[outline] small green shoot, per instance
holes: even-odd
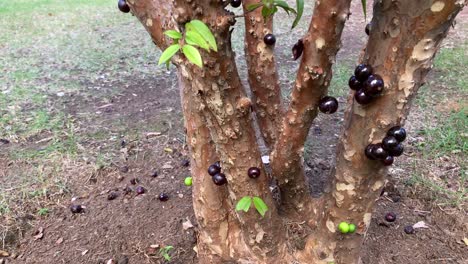
[[[41,216],[45,216],[49,214],[49,209],[47,208],[42,208],[38,210],[38,215]]]
[[[259,214],[263,217],[264,217],[266,212],[268,211],[268,207],[264,201],[259,197],[255,197],[245,196],[240,199],[236,205],[236,211],[241,211],[248,212],[253,202],[254,206]]]
[[[160,249],[160,251],[159,251],[161,256],[167,261],[171,261],[171,256],[169,255],[169,251],[173,249],[175,247],[171,246],[165,246],[165,247]]]
[[[210,52],[210,50],[217,52],[217,46],[215,37],[207,25],[199,20],[193,20],[185,24],[185,37],[179,32],[175,30],[168,30],[163,33],[174,41],[174,43],[164,50],[159,60],[159,65],[164,64],[169,65],[170,59],[181,50],[187,59],[192,63],[202,68],[203,66],[203,61],[200,52],[194,47],[198,47]]]
[[[365,20],[367,20],[367,13],[366,8],[367,6],[366,7],[367,2],[366,4],[367,1],[365,0],[361,0],[362,8],[363,8],[363,12]]]

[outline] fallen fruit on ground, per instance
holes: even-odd
[[[184,184],[187,186],[192,186],[192,177],[186,177],[184,181]]]
[[[414,228],[412,227],[414,226],[408,225],[410,226],[406,226],[404,229],[404,232],[407,234],[414,234],[415,232]]]
[[[387,213],[385,216],[385,220],[388,222],[392,222],[396,221],[397,216],[396,215],[395,213],[391,212]]]
[[[83,207],[80,205],[72,205],[70,208],[71,212],[74,214],[80,213],[83,212]]]
[[[350,231],[350,227],[348,223],[346,222],[341,222],[338,226],[339,231],[344,234],[348,233]]]
[[[136,192],[138,195],[143,194],[146,192],[145,188],[141,186],[137,186],[139,187],[136,187]]]

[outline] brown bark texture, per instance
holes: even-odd
[[[272,47],[264,47],[263,36],[272,30],[271,18],[265,22],[258,11],[246,13],[246,52],[249,68],[249,82],[253,92],[253,103],[247,96],[238,73],[230,39],[235,16],[224,8],[227,2],[212,0],[189,1],[185,0],[127,0],[132,12],[141,22],[159,47],[164,50],[172,41],[163,35],[164,30],[174,29],[184,33],[184,24],[194,19],[202,20],[210,27],[217,41],[218,52],[201,51],[204,64],[202,69],[193,65],[181,54],[174,56],[172,62],[177,68],[188,142],[191,152],[191,167],[193,179],[193,204],[199,227],[199,236],[197,250],[200,263],[304,263],[312,264],[337,263],[359,263],[359,251],[371,218],[372,208],[384,184],[386,170],[379,162],[367,160],[363,150],[368,144],[380,141],[391,126],[404,124],[412,101],[432,65],[433,58],[458,13],[467,2],[458,0],[376,0],[370,36],[362,62],[372,65],[375,72],[382,76],[385,82],[384,94],[365,107],[353,102],[353,94],[349,95],[343,133],[338,146],[334,176],[327,193],[321,199],[313,199],[309,196],[302,165],[302,150],[310,127],[317,114],[318,101],[325,95],[332,75],[331,68],[340,45],[341,32],[349,13],[350,0],[316,1],[313,17],[309,29],[303,40],[305,48],[288,109],[281,123],[273,111],[281,108],[281,98]],[[259,126],[266,141],[273,150],[272,156],[272,175],[278,178],[285,202],[277,209],[261,159],[254,129],[252,107],[256,111]],[[270,208],[263,218],[252,208],[248,213],[235,211],[235,205],[243,196],[259,196]],[[311,227],[303,238],[306,247],[300,249],[294,248],[288,229],[290,225],[305,225]],[[229,183],[222,186],[215,185],[207,172],[208,166],[217,160],[221,161],[222,172],[226,174]],[[337,226],[342,220],[358,225],[357,233],[344,235],[337,233]],[[259,167],[263,174],[257,179],[248,178],[247,172],[250,167]],[[258,1],[244,0],[244,5]],[[297,210],[281,210],[293,207]]]
[[[281,123],[283,109],[282,104],[281,92],[274,53],[274,46],[269,46],[265,44],[264,39],[265,35],[273,33],[273,16],[265,20],[261,13],[261,8],[249,12],[246,7],[259,2],[256,0],[243,0],[243,6],[245,17],[245,54],[248,70],[248,80],[252,94],[252,102],[258,121],[259,127],[267,147],[272,148],[276,141],[278,130]]]
[[[311,22],[307,34],[303,37],[304,50],[293,90],[289,107],[283,120],[277,143],[271,156],[272,173],[278,180],[284,202],[299,211],[304,211],[304,207],[311,204],[303,168],[303,148],[311,125],[318,112],[318,102],[326,94],[332,75],[331,68],[341,44],[340,39],[345,22],[349,15],[350,0],[331,0],[329,1],[316,1]]]

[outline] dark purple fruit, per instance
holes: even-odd
[[[220,161],[216,161],[216,162],[212,164],[220,168],[221,170],[221,165]]]
[[[273,34],[269,33],[271,34],[266,34],[264,37],[264,43],[267,45],[271,46],[275,44],[276,42],[276,38]]]
[[[124,194],[128,194],[132,192],[132,189],[129,187],[127,186],[123,188],[123,190]]]
[[[158,173],[155,169],[151,174],[151,178],[152,176],[153,178],[158,177]]]
[[[406,135],[406,131],[403,127],[397,126],[390,128],[387,133],[388,136],[392,136],[396,138],[399,142],[403,142],[406,138],[407,134]]]
[[[404,151],[404,147],[403,144],[399,143],[396,147],[389,150],[388,153],[392,156],[393,156],[397,157],[402,155]]]
[[[72,205],[70,208],[70,209],[73,214],[82,213],[83,211],[83,207],[80,205]]]
[[[125,13],[129,13],[130,11],[130,9],[128,5],[125,0],[119,0],[118,3],[118,7],[121,12]]]
[[[395,137],[391,136],[386,136],[382,141],[382,145],[385,150],[389,151],[395,148],[396,148],[399,143],[399,142]]]
[[[373,154],[374,150],[376,147],[376,145],[374,144],[369,144],[365,149],[365,154],[368,159],[372,160],[376,160],[376,158]]]
[[[358,81],[361,81],[359,82],[364,83],[371,74],[372,74],[373,70],[371,66],[366,64],[359,64],[355,69],[355,75]]]
[[[182,160],[181,164],[183,167],[187,167],[190,166],[190,161],[187,159],[183,159],[185,160]]]
[[[373,149],[372,155],[377,159],[380,160],[385,160],[388,156],[389,155],[387,151],[382,147],[382,144],[376,144],[374,148]]]
[[[136,193],[139,195],[144,194],[146,191],[144,187],[140,186],[136,187]]]
[[[134,178],[130,180],[130,183],[133,185],[135,185],[140,182],[137,178]]]
[[[294,45],[292,49],[293,57],[294,60],[296,60],[301,56],[303,52],[304,46],[302,39],[299,39],[297,43],[295,44]]]
[[[169,198],[170,197],[166,194],[164,193],[160,193],[162,194],[159,194],[158,198],[159,200],[164,202],[168,200]]]
[[[392,156],[387,156],[383,161],[382,159],[382,163],[386,166],[389,166],[393,164],[394,160],[394,157]]]
[[[222,173],[219,173],[215,175],[212,178],[212,179],[215,184],[220,186],[226,184],[227,182],[226,176]]]
[[[328,96],[324,96],[319,102],[319,110],[323,113],[327,114],[331,114],[336,112],[338,108],[338,102],[336,98]]]
[[[248,175],[249,177],[254,179],[259,177],[261,173],[261,170],[259,168],[255,167],[252,167],[248,169]]]
[[[361,89],[362,87],[363,89],[363,87],[362,83],[358,81],[354,75],[352,76],[351,76],[348,83],[350,88],[353,90],[357,91]]]
[[[372,27],[371,23],[368,23],[365,28],[365,33],[368,35],[370,35],[370,32]]]
[[[242,3],[242,1],[240,0],[231,0],[231,6],[236,8],[240,6]]]
[[[108,200],[113,200],[117,198],[118,197],[118,193],[114,192],[110,192],[107,197]]]
[[[392,222],[396,221],[397,216],[396,215],[395,213],[391,212],[387,213],[385,216],[385,220],[388,222]]]
[[[220,167],[214,164],[213,164],[209,166],[208,170],[208,174],[212,176],[216,175],[216,174],[220,173],[221,170]]]
[[[415,232],[414,228],[412,227],[414,226],[409,225],[411,226],[407,226],[404,228],[404,232],[407,234],[414,234]]]
[[[364,85],[364,89],[365,93],[371,96],[377,96],[381,94],[383,92],[384,88],[384,82],[380,75],[370,75],[367,79]]]
[[[354,97],[357,103],[362,104],[360,105],[365,105],[370,103],[371,102],[373,98],[369,95],[366,94],[363,89],[359,89],[361,90],[356,91]]]

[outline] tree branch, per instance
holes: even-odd
[[[408,114],[411,103],[432,66],[435,55],[459,11],[463,8],[463,2],[455,0],[440,0],[435,2],[431,0],[403,1],[385,0],[375,2],[371,33],[364,58],[365,63],[372,65],[374,72],[382,76],[385,82],[384,94],[365,107],[354,102],[352,92],[348,99],[349,106],[345,116],[345,129],[337,149],[337,160],[332,191],[324,197],[327,210],[320,224],[320,232],[310,239],[306,248],[314,247],[317,254],[321,251],[326,253],[327,260],[339,263],[351,263],[351,260],[358,260],[362,241],[369,225],[373,206],[384,185],[384,178],[387,173],[381,162],[367,159],[363,151],[368,144],[380,142],[390,127],[403,124]],[[342,220],[356,224],[358,235],[339,235],[335,229]]]
[[[248,70],[248,79],[250,87],[252,91],[252,101],[258,121],[261,133],[269,149],[273,147],[277,137],[278,129],[280,125],[283,111],[282,106],[281,93],[275,60],[274,48],[266,45],[263,40],[265,35],[273,32],[273,17],[269,18],[265,21],[261,13],[261,8],[251,11],[247,10],[247,7],[252,4],[258,3],[258,0],[244,0],[243,5],[245,17],[245,54]]]
[[[342,30],[349,14],[349,8],[351,0],[331,0],[329,1],[316,1],[312,19],[307,35],[303,38],[304,52],[287,112],[282,122],[282,129],[271,157],[273,176],[278,179],[281,191],[285,201],[299,200],[297,197],[309,197],[303,171],[303,149],[311,124],[317,114],[318,101],[326,94],[332,75],[331,68],[339,49]],[[302,198],[302,202],[293,206],[300,209],[304,204],[309,202],[309,198]]]

